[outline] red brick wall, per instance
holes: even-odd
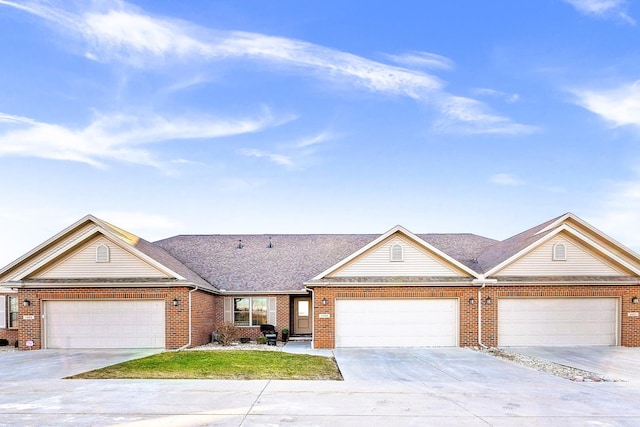
[[[275,325],[276,331],[278,331],[278,339],[281,340],[281,330],[284,328],[291,329],[289,325],[290,321],[290,296],[287,294],[283,295],[253,295],[250,297],[276,297],[277,302],[276,315],[277,321]],[[215,328],[219,327],[224,321],[224,297],[247,297],[240,295],[226,295],[220,296],[215,300]],[[239,327],[240,331],[240,337],[247,337],[254,340],[262,335],[259,327]]]
[[[200,291],[196,291],[192,293],[192,346],[197,346],[206,344],[211,341],[211,332],[215,330],[215,302],[217,298],[212,294]]]
[[[19,305],[18,336],[19,348],[25,349],[27,340],[34,341],[34,349],[40,349],[42,345],[41,312],[43,300],[81,300],[136,299],[163,299],[165,303],[165,312],[166,348],[175,349],[188,344],[188,293],[191,288],[183,287],[170,288],[111,288],[107,289],[93,288],[29,289],[19,289],[19,301],[27,299],[31,302],[30,306]],[[213,327],[213,322],[207,320],[207,316],[213,318],[214,297],[200,291],[195,291],[192,296],[192,312],[193,326],[192,345],[197,345],[208,342],[209,327]],[[34,320],[22,320],[23,315],[34,315]],[[173,306],[173,299],[181,300],[179,306]]]
[[[335,348],[335,299],[418,298],[460,298],[459,338],[460,346],[474,346],[478,344],[478,309],[481,303],[477,299],[478,287],[357,287],[341,288],[314,288],[314,348]],[[521,286],[501,285],[497,287],[486,287],[481,291],[484,300],[488,295],[493,302],[489,305],[482,304],[482,342],[488,346],[497,346],[498,298],[503,297],[558,297],[562,296],[587,297],[620,297],[622,302],[621,309],[621,346],[640,346],[640,317],[628,317],[627,312],[640,312],[640,304],[632,304],[630,299],[634,296],[640,297],[640,286],[625,285],[618,286]],[[319,318],[320,313],[330,314],[329,318]],[[471,297],[475,299],[475,304],[468,304]],[[324,297],[327,301],[326,305],[320,304]]]
[[[0,328],[0,339],[7,339],[9,343],[9,346],[14,346],[16,341],[18,340],[18,330],[16,329],[4,329]]]

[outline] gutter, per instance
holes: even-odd
[[[199,289],[198,284],[193,289],[189,291],[188,296],[188,343],[181,347],[175,350],[177,352],[181,351],[191,346],[192,340],[192,293]]]

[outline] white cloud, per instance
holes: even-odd
[[[270,161],[279,165],[291,168],[293,168],[295,165],[293,161],[289,156],[282,154],[272,153],[256,149],[243,149],[239,150],[240,154],[248,157],[265,158]]]
[[[577,98],[577,104],[594,113],[616,126],[630,125],[640,127],[640,80],[631,83],[622,85],[616,88],[604,90],[588,90],[581,89],[572,91]]]
[[[414,51],[397,55],[386,54],[385,57],[398,64],[411,67],[433,69],[452,70],[455,65],[451,59],[437,54],[427,52]]]
[[[175,117],[167,118],[159,115],[139,116],[131,116],[122,114],[108,115],[99,115],[86,127],[78,129],[36,121],[32,119],[0,113],[0,156],[25,156],[81,162],[98,167],[105,167],[105,162],[111,160],[161,167],[162,163],[155,159],[151,151],[140,147],[149,144],[173,140],[208,139],[257,132],[267,127],[279,125],[292,118],[274,119],[266,109],[262,114],[252,118],[232,119],[223,119],[205,116],[197,117]]]
[[[506,103],[512,103],[519,102],[520,98],[519,94],[515,93],[511,94],[505,92],[487,88],[477,88],[472,90],[472,94],[480,96],[487,96],[499,98],[503,99]]]
[[[521,179],[514,175],[505,173],[499,173],[490,177],[490,182],[494,184],[508,186],[518,186],[524,183]]]
[[[302,41],[247,32],[212,30],[174,19],[150,16],[140,9],[122,2],[91,3],[93,9],[71,12],[59,7],[50,6],[53,2],[44,3],[29,1],[19,5],[11,1],[0,0],[0,4],[15,7],[41,17],[85,43],[87,51],[81,53],[87,58],[107,62],[115,61],[139,68],[156,69],[160,63],[168,61],[184,63],[238,60],[263,61],[310,73],[318,78],[347,82],[358,88],[382,94],[408,97],[435,107],[445,116],[445,122],[463,121],[461,128],[466,133],[516,134],[530,133],[535,127],[519,124],[508,118],[493,113],[480,102],[453,96],[444,91],[442,81],[435,76],[422,71],[385,64],[347,53]],[[413,52],[393,57],[398,61],[414,66],[445,69],[453,64],[446,57],[424,52]],[[459,131],[453,126],[439,126],[442,131]],[[450,99],[442,104],[441,99]],[[58,3],[67,7],[67,3]]]
[[[597,211],[589,216],[588,221],[596,225],[597,227],[626,245],[632,247],[635,251],[640,253],[640,178],[634,180],[612,183],[605,193]]]
[[[565,0],[566,3],[570,4],[582,14],[604,18],[614,17],[633,25],[636,23],[632,17],[628,15],[628,0]]]

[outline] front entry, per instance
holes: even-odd
[[[296,298],[293,300],[294,306],[294,323],[293,334],[299,335],[308,334],[312,334],[311,299],[309,298]]]

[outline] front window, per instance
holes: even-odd
[[[267,298],[234,298],[234,324],[237,326],[257,326],[267,324]]]
[[[9,328],[15,328],[17,327],[18,315],[18,298],[16,297],[11,297],[11,295],[8,299],[9,302],[8,307],[9,308],[8,312]]]

